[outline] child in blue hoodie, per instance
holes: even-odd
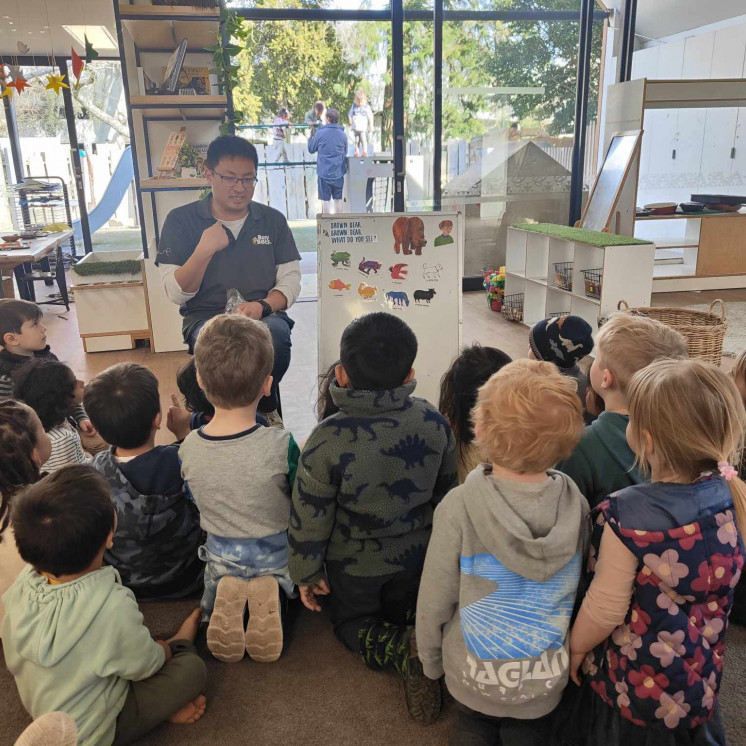
[[[200,617],[197,609],[187,618],[175,636],[166,641],[154,641],[149,634],[132,592],[122,586],[116,569],[103,566],[104,551],[112,546],[117,523],[106,480],[89,465],[67,466],[28,488],[14,500],[11,516],[18,550],[28,565],[4,596],[6,612],[2,628],[3,649],[8,670],[13,674],[23,704],[34,719],[54,710],[68,713],[76,723],[79,746],[111,746],[131,743],[162,722],[192,723],[204,713],[205,697],[201,695],[207,672],[193,645]]]

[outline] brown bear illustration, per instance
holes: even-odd
[[[420,256],[422,252],[422,248],[427,244],[424,231],[424,224],[421,218],[417,217],[410,218],[404,217],[400,217],[394,223],[392,228],[395,242],[394,249],[396,254],[399,254],[401,248],[403,254],[407,255],[411,254],[413,249],[416,255]]]

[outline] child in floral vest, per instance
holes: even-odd
[[[738,460],[746,421],[744,407],[733,379],[719,369],[699,360],[658,360],[635,374],[628,387],[630,419],[626,437],[650,482],[624,488],[599,505],[589,567],[594,575],[571,633],[571,676],[581,686],[565,698],[563,713],[565,742],[576,744],[726,744],[717,706],[729,612],[744,562],[741,534],[746,516],[746,488],[731,465]]]

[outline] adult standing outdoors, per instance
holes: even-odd
[[[322,211],[326,213],[331,212],[330,200],[334,199],[334,213],[343,213],[343,203],[342,199],[344,178],[347,168],[347,137],[343,128],[339,123],[339,112],[335,109],[328,109],[326,113],[326,126],[320,128],[309,141],[307,146],[309,153],[317,153],[317,173],[319,197],[322,201]]]
[[[224,312],[229,292],[236,289],[244,300],[232,311],[266,323],[271,334],[275,353],[271,395],[260,400],[259,409],[271,424],[282,424],[278,414],[278,387],[290,364],[292,321],[284,311],[294,303],[300,292],[300,256],[285,217],[275,209],[252,201],[257,180],[258,158],[256,148],[243,138],[227,135],[218,137],[210,144],[207,152],[205,177],[212,188],[212,196],[174,209],[168,214],[161,233],[156,260],[167,297],[179,306],[183,321],[182,332],[191,352],[201,328],[209,319]]]

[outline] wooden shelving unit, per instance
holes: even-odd
[[[171,6],[155,6],[147,4],[131,4],[126,0],[113,0],[132,142],[138,203],[143,234],[145,281],[155,352],[162,352],[186,349],[181,337],[181,320],[177,307],[166,298],[154,260],[163,223],[170,210],[196,200],[199,191],[207,185],[204,179],[154,178],[169,134],[183,126],[187,127],[187,142],[191,144],[208,143],[218,135],[220,125],[233,107],[229,92],[207,95],[144,95],[139,86],[138,68],[142,68],[152,80],[162,80],[162,72],[172,52],[186,38],[188,42],[184,66],[213,68],[212,54],[203,48],[215,44],[222,32],[219,10],[185,5]]]

